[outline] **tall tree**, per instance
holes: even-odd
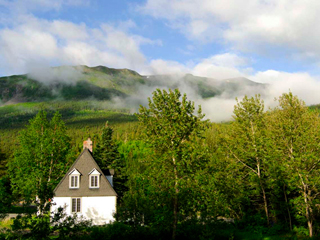
[[[39,211],[42,212],[50,206],[49,201],[53,196],[53,191],[56,186],[67,169],[69,165],[67,159],[68,153],[70,149],[70,140],[66,133],[66,128],[64,123],[61,119],[61,116],[57,111],[49,122],[45,111],[40,111],[34,118],[30,120],[27,129],[21,131],[19,135],[19,146],[14,155],[14,159],[9,164],[11,182],[14,194],[20,195],[26,203],[37,202]]]
[[[140,122],[145,128],[144,134],[147,141],[154,149],[155,154],[147,159],[149,166],[147,173],[151,184],[153,183],[160,195],[163,194],[168,199],[172,200],[172,212],[173,217],[172,224],[172,239],[175,239],[177,226],[179,217],[182,215],[183,209],[179,202],[184,200],[185,194],[191,190],[191,186],[194,180],[194,176],[197,171],[204,163],[204,159],[201,159],[202,155],[197,151],[195,138],[200,135],[204,129],[204,124],[202,120],[204,116],[201,112],[201,107],[199,106],[198,114],[194,115],[195,111],[194,103],[187,100],[186,94],[181,99],[181,94],[178,89],[168,91],[157,89],[153,94],[152,101],[149,97],[149,108],[140,106],[138,118]]]
[[[106,173],[110,169],[115,169],[114,182],[114,188],[118,195],[118,199],[120,202],[124,194],[127,190],[126,184],[127,180],[126,169],[125,171],[126,165],[123,159],[120,158],[120,154],[118,150],[118,145],[113,138],[113,129],[106,122],[106,124],[102,131],[101,137],[98,141],[96,148],[97,149],[93,149],[95,159],[103,172]]]
[[[248,174],[253,176],[254,181],[252,182],[261,194],[265,213],[268,224],[269,224],[269,213],[267,196],[265,184],[266,162],[268,158],[266,130],[266,124],[264,112],[264,102],[261,100],[259,94],[254,97],[249,98],[245,96],[242,101],[238,101],[234,108],[234,121],[230,130],[229,135],[226,135],[224,147],[225,147],[228,153],[228,157],[235,161]]]
[[[319,193],[320,183],[320,162],[319,158],[320,146],[320,121],[318,113],[309,111],[304,102],[299,99],[291,93],[281,95],[279,99],[279,107],[274,112],[274,119],[272,132],[274,136],[274,140],[278,150],[280,159],[279,163],[286,168],[287,183],[290,183],[291,187],[297,189],[301,196],[295,198],[294,201],[298,213],[303,213],[307,223],[310,237],[312,237],[314,233],[313,223],[315,215],[316,206],[320,203]]]

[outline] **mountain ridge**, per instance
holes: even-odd
[[[240,91],[242,92],[247,88],[253,87],[262,92],[265,87],[264,84],[254,82],[246,78],[237,78],[220,80],[192,75],[193,74],[175,75],[141,75],[137,72],[126,68],[120,69],[111,68],[104,66],[89,67],[85,65],[79,65],[75,66],[61,66],[44,69],[25,74],[0,77],[0,99],[3,104],[13,104],[17,102],[36,102],[43,101],[76,100],[92,99],[101,100],[110,100],[114,98],[119,98],[124,99],[130,96],[139,95],[142,89],[146,88],[150,89],[161,88],[173,88],[188,87],[196,91],[201,98],[207,98],[219,96],[225,94],[231,96]]]

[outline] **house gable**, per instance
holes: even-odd
[[[54,191],[54,197],[79,197],[102,196],[117,196],[117,195],[110,183],[92,156],[89,150],[85,148],[77,159],[67,172],[63,178],[57,186]],[[73,172],[75,170],[82,174],[80,177],[80,187],[76,189],[70,189],[69,184],[69,174]],[[96,173],[100,174],[99,182],[100,180],[99,188],[90,188],[89,182],[89,178],[88,176],[90,172],[94,171],[95,169]]]

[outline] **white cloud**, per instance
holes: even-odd
[[[91,66],[94,65],[105,65],[109,67],[122,68],[130,68],[138,71],[145,68],[146,63],[146,59],[139,47],[144,44],[154,44],[161,45],[161,41],[148,39],[141,36],[131,34],[118,28],[121,24],[116,25],[104,24],[97,28],[90,28],[83,23],[77,24],[71,22],[59,20],[50,21],[33,17],[29,15],[23,15],[13,23],[11,28],[0,29],[0,64],[4,66],[5,74],[10,74],[28,72],[28,67],[32,64],[58,65],[64,65],[69,64],[73,65],[82,64]],[[133,22],[124,24],[134,26]]]
[[[320,2],[316,0],[305,1],[303,0],[272,0],[268,1],[256,0],[247,0],[246,2],[235,0],[202,0],[201,2],[194,0],[148,0],[144,5],[139,7],[140,11],[151,16],[168,20],[173,27],[178,28],[189,38],[196,39],[202,41],[213,41],[217,39],[222,39],[232,44],[239,49],[244,51],[248,50],[252,50],[260,52],[265,52],[269,49],[268,45],[292,49],[303,54],[307,52],[316,52],[318,57],[320,52],[320,15],[318,14],[320,10]]]

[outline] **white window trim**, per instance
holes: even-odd
[[[96,174],[91,174],[89,177],[89,187],[92,188],[99,188],[100,186],[100,175]],[[91,179],[92,177],[97,177],[97,186],[92,186],[92,185],[91,182],[92,184]]]
[[[80,213],[82,212],[82,198],[80,197],[72,197],[70,201],[71,201],[70,205],[71,207],[71,211],[72,215],[74,213]],[[73,199],[76,199],[76,207],[75,205],[76,211],[74,212],[73,209],[73,203],[72,205]],[[80,201],[80,209],[81,210],[77,211],[78,207],[78,198]]]
[[[89,188],[96,188],[96,189],[100,187],[100,177],[101,173],[94,168],[89,174]],[[92,186],[91,182],[91,178],[93,177],[97,177],[97,186]]]
[[[79,172],[75,169],[73,169],[69,174],[69,188],[72,189],[79,189],[80,187],[80,174],[81,176],[80,172]],[[72,179],[73,177],[77,177],[76,186],[72,186],[71,183],[72,183]]]

